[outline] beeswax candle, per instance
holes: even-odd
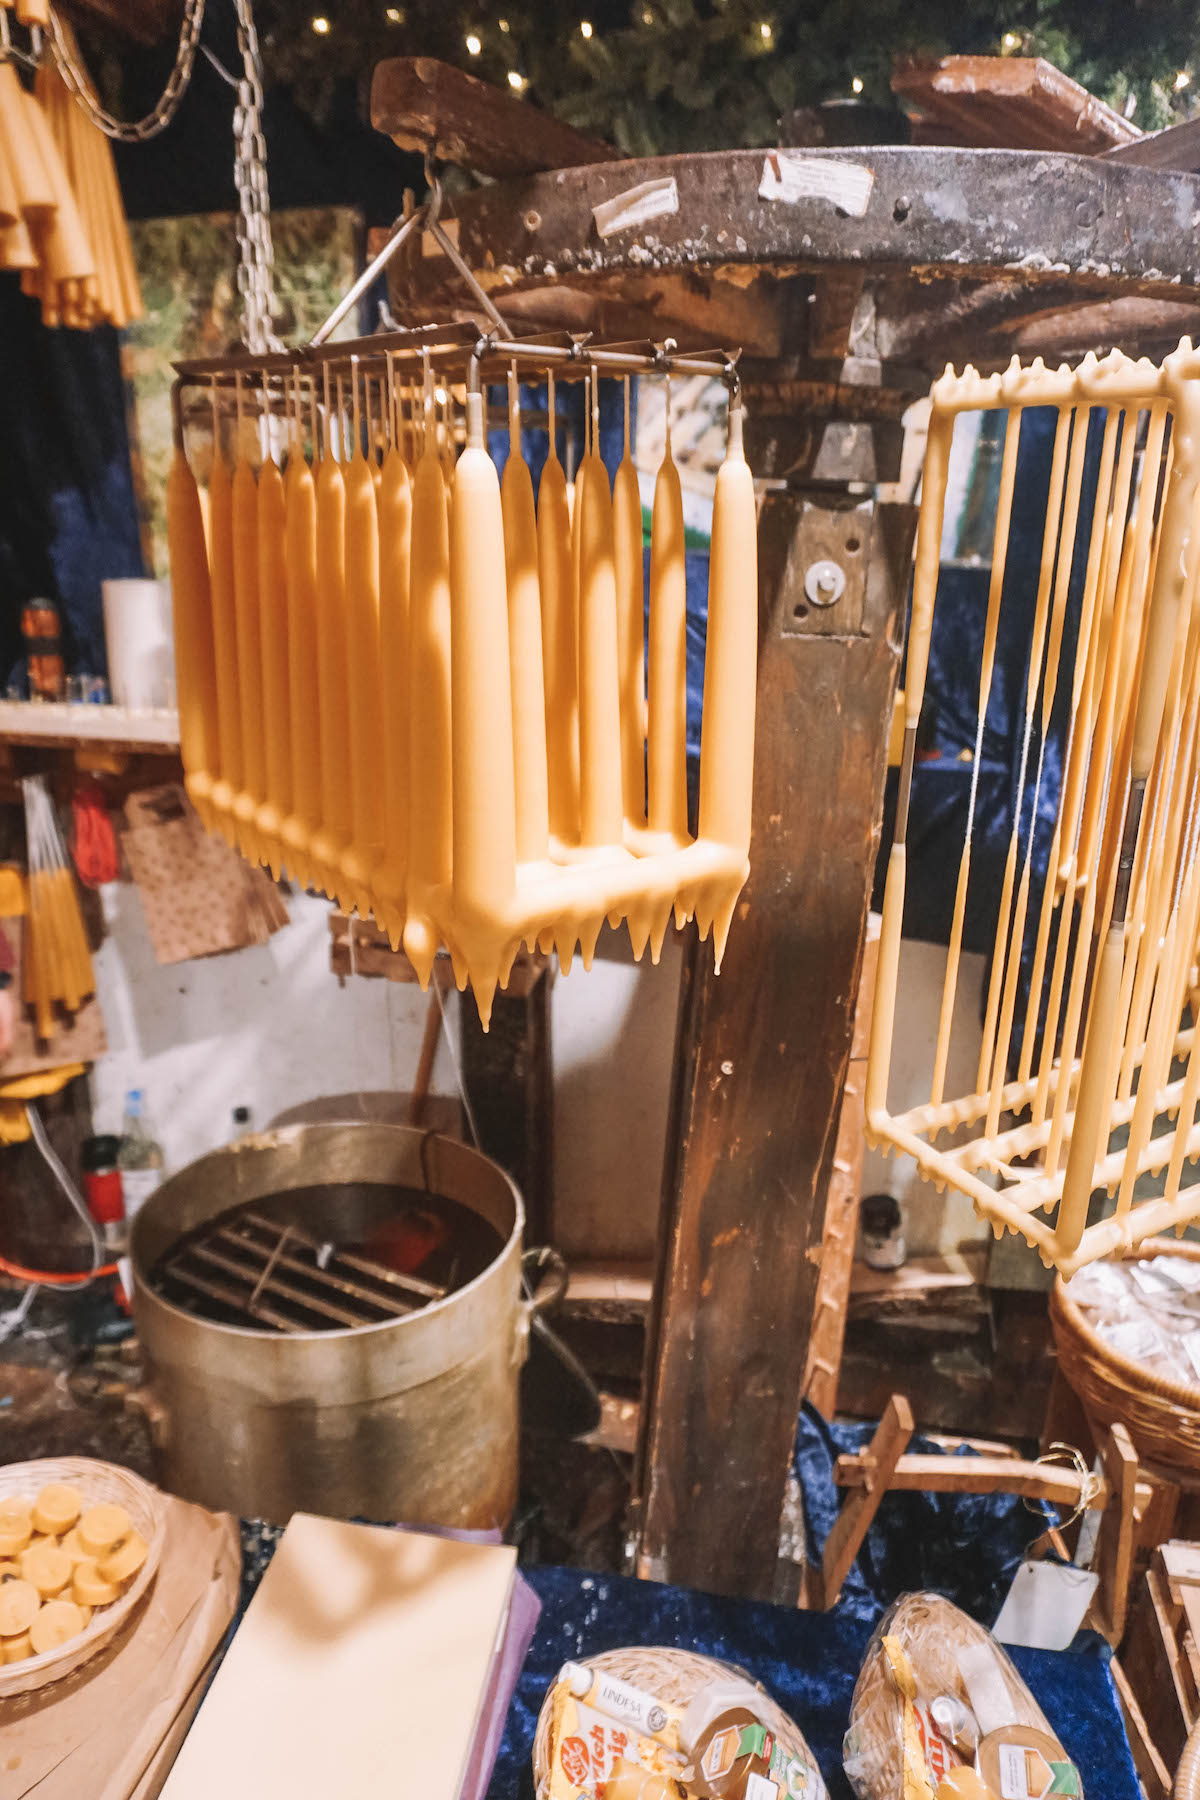
[[[518,391],[515,375],[510,376],[510,450],[501,485],[504,555],[507,581],[515,782],[516,855],[519,863],[545,859],[548,845],[548,786],[537,531],[532,481],[521,451]]]
[[[316,482],[300,441],[299,398],[297,393],[294,431],[285,480],[286,531],[285,556],[287,583],[289,677],[289,718],[291,733],[292,808],[281,829],[285,863],[297,880],[306,886],[312,879],[311,844],[321,824],[321,753],[317,654],[318,612],[316,548],[317,530]]]
[[[219,768],[216,676],[213,647],[209,568],[199,496],[194,477],[181,445],[176,447],[167,485],[167,525],[172,591],[181,753],[188,795],[207,828],[212,829],[214,772]]]
[[[256,813],[265,798],[265,745],[263,737],[263,692],[261,627],[257,535],[257,484],[254,470],[243,448],[239,450],[232,483],[234,596],[243,761],[241,789],[234,796],[233,810],[239,846],[249,859],[265,861],[257,838]]]
[[[340,862],[350,838],[351,804],[349,748],[349,711],[346,627],[345,520],[345,487],[342,468],[333,455],[330,439],[331,422],[327,392],[322,453],[316,477],[317,519],[317,634],[320,737],[322,757],[322,826],[311,846],[312,866],[326,893],[349,911],[353,905]]]
[[[289,638],[286,551],[286,502],[283,476],[274,458],[269,454],[261,469],[258,482],[257,536],[263,682],[262,730],[264,743],[265,795],[254,819],[261,852],[277,879],[283,868],[282,824],[291,807]]]
[[[585,847],[622,842],[623,820],[615,571],[614,566],[612,508],[607,472],[598,455],[593,455],[581,469],[576,501],[580,519],[579,662],[579,712],[581,835]],[[585,945],[585,967],[589,956]]]
[[[213,458],[209,489],[209,510],[211,541],[210,584],[217,696],[219,777],[212,790],[212,805],[216,827],[232,846],[237,842],[233,805],[243,780],[241,708],[234,591],[232,490],[231,473],[221,451],[216,411],[214,407]]]
[[[381,774],[383,758],[383,691],[380,655],[380,547],[374,457],[363,452],[358,405],[358,381],[354,376],[352,450],[345,472],[345,564],[352,807],[352,837],[341,858],[345,880],[359,912],[364,918],[371,911],[371,880],[382,850]]]
[[[468,393],[467,442],[455,470],[450,520],[453,842],[453,880],[455,909],[482,1023],[488,1023],[493,992],[501,971],[500,954],[485,932],[472,944],[471,926],[511,901],[515,885],[515,810],[512,697],[504,672],[511,670],[504,560],[496,551],[504,542],[503,514],[497,473],[484,444],[482,393]]]
[[[383,682],[383,857],[374,877],[374,912],[395,950],[403,939],[408,860],[410,764],[409,719],[409,598],[412,525],[412,482],[395,433],[382,467],[379,506],[380,572],[380,658]]]
[[[410,739],[409,898],[403,945],[424,986],[428,982],[441,937],[433,913],[449,894],[452,868],[451,695],[451,624],[449,526],[446,487],[435,434],[427,413],[426,438],[413,485],[410,590],[410,682],[408,707]]]
[[[638,826],[646,822],[646,717],[642,508],[636,468],[632,459],[630,379],[625,377],[624,455],[615,476],[613,494],[614,572],[616,584],[620,689],[622,783],[625,818]]]
[[[650,828],[683,843],[687,836],[686,732],[686,587],[682,493],[678,470],[672,457],[669,422],[664,458],[656,480],[651,533],[649,632],[648,815]]]
[[[576,845],[579,840],[579,761],[576,606],[572,552],[572,525],[565,472],[557,454],[553,376],[549,385],[550,449],[540,480],[537,507],[538,559],[545,693],[549,819],[551,833],[560,845]]]

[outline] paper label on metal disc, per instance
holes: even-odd
[[[676,179],[672,176],[642,183],[593,208],[593,217],[598,235],[603,239],[618,232],[634,228],[656,218],[677,213],[680,209]]]
[[[767,152],[758,192],[761,199],[793,204],[806,199],[821,199],[829,202],[849,216],[862,217],[867,210],[875,179],[873,170],[865,164],[827,160],[785,149]]]

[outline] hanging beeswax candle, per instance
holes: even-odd
[[[349,711],[346,627],[345,520],[345,487],[342,469],[334,455],[331,435],[335,424],[329,403],[329,375],[326,367],[322,451],[316,479],[317,519],[318,686],[322,769],[322,827],[311,845],[313,872],[327,894],[348,911],[354,906],[342,869],[342,858],[350,837],[351,802],[349,748]],[[337,417],[340,424],[342,410],[339,390]]]
[[[581,817],[582,843],[588,847],[621,842],[623,837],[616,602],[611,495],[607,472],[595,446],[598,440],[598,402],[592,407],[592,448],[581,467],[577,491],[579,562],[579,714]],[[588,967],[595,940],[581,947]]]
[[[283,868],[282,823],[291,806],[289,687],[289,631],[286,555],[286,501],[283,475],[269,448],[258,478],[257,539],[263,684],[262,695],[262,730],[264,743],[265,796],[257,811],[255,822],[260,851],[277,879]],[[267,431],[271,424],[264,383],[264,416]]]
[[[290,873],[304,886],[313,880],[310,848],[321,823],[321,753],[317,651],[318,613],[316,548],[317,536],[317,507],[315,478],[303,452],[298,370],[293,389],[292,434],[285,481],[285,555],[288,619],[288,702],[291,737],[292,809],[280,828],[284,859]],[[313,415],[313,438],[315,454],[316,423]]]
[[[455,926],[460,951],[469,968],[481,1020],[486,1028],[496,983],[506,978],[519,943],[498,946],[485,921],[512,901],[515,887],[515,813],[512,696],[503,672],[511,670],[504,561],[495,549],[504,542],[501,496],[495,467],[485,448],[482,393],[467,393],[467,443],[456,467],[452,492],[450,550],[451,600],[453,867]]]
[[[412,482],[400,445],[400,425],[391,359],[388,368],[392,424],[390,445],[382,465],[379,501],[380,576],[380,658],[383,682],[383,857],[375,873],[373,911],[380,926],[387,932],[393,949],[398,949],[403,939],[408,858],[410,745],[409,740],[409,599],[412,520]]]
[[[243,787],[234,795],[233,813],[239,843],[248,859],[264,861],[256,826],[257,812],[265,797],[265,752],[262,711],[262,646],[258,557],[257,482],[242,433],[240,385],[238,391],[238,444],[232,484],[234,594],[243,758]]]
[[[181,756],[184,766],[186,791],[206,827],[212,830],[214,773],[219,767],[216,672],[214,659],[208,558],[198,488],[181,444],[176,446],[167,484],[167,528],[173,605]]]
[[[451,755],[451,617],[449,531],[446,485],[427,391],[423,451],[413,483],[410,579],[410,686],[409,690],[410,796],[407,918],[403,945],[423,984],[428,981],[442,936],[435,919],[449,896],[453,861]],[[465,979],[465,970],[460,959],[455,972]]]
[[[361,916],[370,913],[372,875],[382,850],[379,791],[383,752],[383,692],[380,659],[380,552],[374,454],[363,454],[357,362],[352,363],[352,445],[345,473],[345,566],[352,803],[352,837],[341,858],[346,885]]]
[[[544,667],[550,832],[559,847],[576,845],[579,840],[579,763],[576,606],[572,552],[572,527],[565,472],[556,452],[555,382],[552,372],[548,379],[549,453],[540,478],[537,508],[538,562]]]
[[[501,486],[504,555],[507,579],[515,783],[516,856],[519,863],[545,860],[548,846],[547,760],[536,516],[531,477],[521,452],[519,393],[515,369],[509,376],[510,451]]]
[[[713,508],[700,766],[699,835],[702,840],[728,846],[745,859],[740,880],[716,885],[696,900],[697,923],[703,936],[712,924],[716,967],[720,966],[734,906],[747,873],[751,827],[758,634],[757,527],[753,480],[743,452],[743,410],[735,405],[730,411],[727,452],[717,477]]]
[[[665,455],[657,477],[652,515],[649,624],[648,814],[650,829],[682,844],[687,838],[686,734],[686,588],[682,494],[678,470],[672,457],[668,387]]]
[[[219,775],[211,793],[215,826],[232,846],[238,842],[233,811],[234,799],[243,782],[241,706],[234,587],[232,485],[230,469],[222,453],[214,390],[213,429],[213,453],[209,489],[209,515],[211,539],[210,581],[216,684]]]
[[[630,380],[627,375],[624,386],[624,454],[615,476],[613,494],[614,571],[616,584],[620,689],[622,785],[626,821],[641,826],[646,820],[645,758],[646,718],[644,650],[644,606],[642,510],[637,475],[631,452],[631,407]]]

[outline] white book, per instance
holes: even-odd
[[[379,1800],[388,1795],[457,1800],[510,1598],[517,1552],[511,1547],[468,1544],[415,1532],[357,1525],[297,1513],[289,1525],[164,1786],[164,1800]]]

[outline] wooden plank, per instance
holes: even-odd
[[[646,1418],[635,1490],[641,1502],[637,1565],[643,1576],[762,1598],[790,1590],[777,1554],[784,1491],[807,1355],[825,1201],[848,1059],[878,833],[897,652],[897,622],[913,522],[908,508],[878,507],[860,559],[869,594],[860,632],[815,638],[796,617],[807,563],[802,493],[768,493],[760,519],[760,642],[757,745],[750,881],[739,902],[719,979],[707,944],[689,946],[685,958],[672,1106],[665,1161],[657,1309],[648,1337]]]
[[[1189,119],[1154,133],[1146,133],[1127,143],[1117,145],[1103,153],[1106,159],[1152,168],[1191,171],[1200,170],[1200,119]]]
[[[1004,1492],[1074,1508],[1087,1491],[1087,1479],[1068,1468],[999,1456],[949,1457],[937,1454],[915,1454],[902,1456],[889,1483],[895,1491],[974,1493]],[[867,1459],[869,1451],[838,1457],[833,1476],[837,1486],[859,1489],[869,1486],[873,1477]],[[1106,1504],[1107,1490],[1103,1487],[1088,1500],[1089,1508],[1100,1509]]]
[[[826,1206],[817,1295],[804,1387],[805,1396],[827,1420],[834,1415],[846,1327],[848,1298],[855,1270],[854,1260],[865,1148],[864,1084],[881,917],[873,912],[869,919],[856,1007],[852,1053],[848,1066]]]
[[[1172,1783],[1171,1774],[1151,1736],[1147,1722],[1120,1660],[1114,1655],[1109,1665],[1136,1770],[1148,1800],[1169,1800]]]
[[[918,109],[921,116],[920,142],[976,147],[1048,150],[1092,155],[1140,139],[1140,131],[1115,110],[1044,59],[966,55],[900,63],[891,79],[892,91]]]
[[[1160,1570],[1150,1567],[1131,1614],[1127,1637],[1123,1647],[1123,1665],[1148,1728],[1148,1735],[1168,1768],[1176,1768],[1190,1729],[1191,1713],[1185,1711],[1187,1700],[1180,1674],[1180,1651],[1168,1613],[1165,1583]]]
[[[904,1396],[893,1396],[871,1441],[858,1458],[863,1480],[861,1489],[844,1501],[824,1546],[822,1561],[823,1605],[826,1611],[835,1606],[846,1578],[887,1491],[894,1485],[894,1475],[913,1433],[914,1423],[910,1404]]]
[[[1111,1429],[1101,1454],[1110,1499],[1100,1521],[1094,1566],[1101,1580],[1096,1599],[1100,1629],[1115,1648],[1124,1637],[1133,1564],[1138,1457],[1126,1427],[1117,1422]]]
[[[370,105],[372,126],[392,137],[401,148],[429,155],[437,161],[457,164],[491,177],[507,177],[619,159],[621,153],[493,85],[452,66],[425,57],[388,59],[378,64],[373,74]]]

